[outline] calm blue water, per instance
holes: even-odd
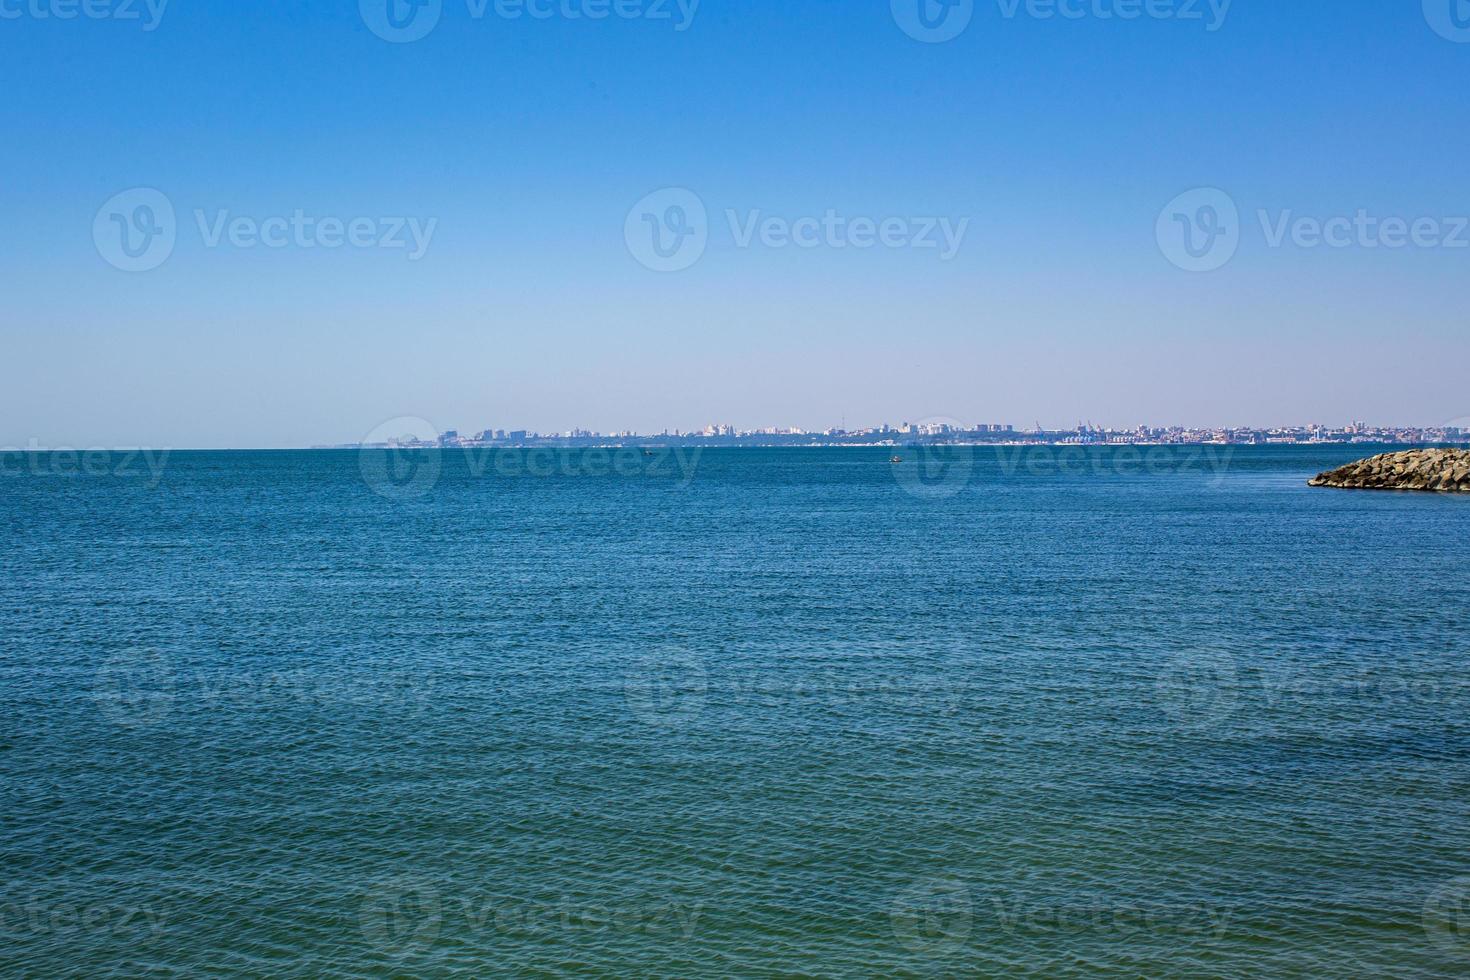
[[[1147,462],[1124,451],[982,451],[943,470],[881,450],[724,450],[684,455],[362,458],[356,453],[173,453],[156,475],[138,460],[4,456],[0,478],[0,770],[3,774],[0,970],[8,974],[597,975],[1464,975],[1470,959],[1470,607],[1470,499],[1307,489],[1308,477],[1375,449],[1164,450]]]

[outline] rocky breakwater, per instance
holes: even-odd
[[[1426,449],[1384,454],[1359,461],[1319,475],[1309,482],[1309,486],[1338,488],[1448,492],[1470,492],[1470,450],[1452,449]]]

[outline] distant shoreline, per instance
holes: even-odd
[[[1194,440],[1184,441],[1163,441],[1089,442],[1045,439],[1019,439],[999,441],[955,440],[938,437],[920,437],[879,441],[837,441],[826,439],[819,441],[749,439],[724,437],[705,438],[686,436],[682,437],[651,437],[610,440],[555,438],[509,442],[458,442],[439,445],[424,443],[355,443],[313,446],[301,451],[356,451],[364,449],[432,450],[623,449],[719,448],[724,449],[769,449],[864,448],[879,449],[912,448],[1016,448],[1039,447],[1099,449],[1229,446],[1240,448],[1303,447],[1358,447],[1391,446],[1401,447],[1470,446],[1470,439],[1393,441],[1377,439],[1354,441],[1297,441],[1275,440],[1262,442]]]
[[[1470,448],[1470,439],[1399,441],[1372,440],[1356,441],[1274,441],[1265,443],[1205,441],[1091,443],[1039,440],[989,441],[947,441],[937,438],[868,442],[731,440],[727,438],[703,439],[696,437],[652,437],[639,439],[615,440],[550,439],[512,443],[397,444],[381,443],[355,443],[298,447],[160,447],[135,445],[103,446],[0,446],[0,455],[90,454],[95,453],[252,453],[359,452],[363,450],[446,451],[608,450],[763,449],[852,449],[895,450],[927,448],[1015,449],[1040,448],[1103,450],[1170,448],[1213,448],[1250,449],[1292,448]]]

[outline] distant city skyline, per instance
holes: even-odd
[[[701,440],[771,440],[771,445],[791,440],[847,442],[865,440],[876,443],[908,437],[978,436],[983,441],[1040,439],[1049,442],[1238,442],[1425,442],[1470,439],[1469,415],[1436,422],[1406,425],[1354,421],[1346,423],[1311,422],[1264,425],[1172,424],[1100,425],[1088,420],[1056,425],[1037,420],[1027,424],[994,421],[974,423],[943,416],[859,425],[845,423],[810,427],[795,425],[741,426],[722,422],[691,426],[617,427],[541,427],[522,425],[441,427],[420,416],[401,416],[380,422],[356,438],[308,440],[302,443],[239,445],[174,443],[124,439],[108,443],[94,439],[50,440],[33,435],[18,439],[0,439],[0,451],[154,448],[181,449],[312,449],[383,445],[485,444],[532,445],[553,442],[614,442],[620,440],[687,438]]]
[[[386,422],[361,442],[335,445],[323,444],[313,448],[340,448],[357,446],[440,447],[568,445],[618,445],[640,442],[696,441],[713,443],[764,445],[886,445],[912,441],[967,443],[1001,442],[1099,445],[1228,443],[1233,444],[1395,443],[1406,444],[1470,440],[1470,419],[1459,420],[1460,424],[1410,427],[1372,425],[1358,420],[1343,427],[1314,424],[1262,428],[1238,427],[1138,426],[1120,430],[1080,423],[1075,428],[1024,428],[1005,423],[964,424],[951,421],[923,421],[855,428],[833,427],[817,430],[776,426],[745,430],[724,423],[687,431],[673,428],[647,432],[628,430],[599,431],[577,428],[561,431],[489,428],[476,431],[436,430],[423,419],[403,418]]]

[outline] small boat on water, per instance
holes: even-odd
[[[896,455],[890,458],[890,464],[898,464],[903,462],[903,457]]]

